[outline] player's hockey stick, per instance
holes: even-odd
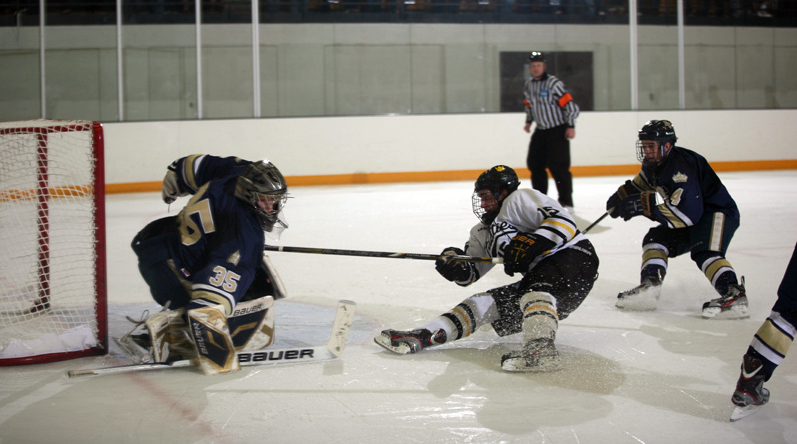
[[[614,207],[613,207],[608,210],[596,220],[587,227],[586,229],[582,230],[582,233],[586,234],[588,232],[601,221],[612,212],[614,211]]]
[[[340,300],[338,306],[330,337],[326,344],[321,346],[274,349],[265,349],[257,351],[245,351],[237,352],[236,356],[241,366],[292,364],[324,361],[338,358],[344,351],[354,315],[356,304],[352,301]],[[93,376],[172,368],[193,367],[192,360],[180,360],[180,361],[124,365],[92,369],[72,370],[68,371],[68,377],[73,378],[85,376]]]
[[[263,250],[270,251],[321,254],[353,256],[406,259],[436,260],[444,257],[450,261],[463,262],[469,262],[490,263],[499,264],[503,263],[503,258],[482,257],[461,255],[447,256],[436,254],[392,252],[353,250],[321,248],[298,247],[284,246],[275,246],[265,245]],[[581,233],[587,233],[615,209],[611,208],[585,229]]]
[[[353,256],[386,258],[409,259],[436,260],[440,258],[444,258],[450,261],[465,262],[484,262],[497,264],[504,263],[502,258],[481,257],[460,255],[449,256],[445,255],[433,254],[391,252],[351,250],[319,248],[313,248],[282,246],[271,246],[267,245],[263,247],[267,251],[274,251],[304,253],[323,254]]]

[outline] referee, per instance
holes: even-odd
[[[564,83],[554,76],[547,73],[545,55],[541,52],[532,52],[529,58],[531,78],[527,80],[524,88],[526,115],[525,132],[529,134],[532,122],[536,122],[536,127],[531,139],[527,159],[527,166],[531,173],[532,188],[547,194],[548,180],[546,169],[550,171],[557,187],[559,203],[569,211],[573,212],[572,185],[572,176],[570,172],[570,139],[575,138],[575,121],[579,114],[579,108],[565,87]]]

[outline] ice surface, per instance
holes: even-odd
[[[384,328],[412,328],[449,309],[469,295],[512,282],[499,267],[469,288],[460,288],[438,276],[431,261],[271,252],[290,298],[276,302],[276,346],[319,345],[327,340],[337,299],[354,299],[358,309],[347,349],[338,361],[278,367],[249,367],[236,374],[211,377],[189,369],[68,380],[65,370],[121,364],[125,358],[113,345],[110,356],[26,367],[0,368],[0,442],[230,443],[247,442],[335,443],[494,442],[551,443],[748,443],[797,442],[797,356],[788,356],[767,384],[772,400],[755,415],[730,424],[731,397],[743,355],[753,335],[768,314],[797,238],[797,174],[793,171],[720,174],[741,209],[742,224],[729,248],[728,259],[746,280],[751,319],[719,322],[700,318],[701,304],[714,296],[711,286],[688,256],[672,259],[657,311],[627,314],[614,308],[616,294],[637,284],[642,238],[652,223],[641,217],[628,222],[606,218],[588,234],[601,258],[600,278],[582,306],[560,325],[557,342],[565,368],[554,374],[511,374],[500,370],[500,356],[519,344],[519,337],[500,338],[486,329],[458,342],[413,355],[394,356],[371,341]],[[475,219],[470,202],[472,182],[294,187],[285,213],[291,226],[282,236],[281,245],[422,253],[437,253],[449,245],[462,246]],[[145,223],[167,213],[158,193],[107,196],[110,335],[120,336],[130,329],[125,316],[138,318],[143,310],[158,310],[139,275],[129,241]],[[583,228],[603,214],[606,199],[627,177],[576,178],[575,183],[576,218]],[[186,202],[181,200],[171,205],[172,215]]]

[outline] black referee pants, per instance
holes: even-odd
[[[548,179],[547,170],[549,170],[554,180],[558,193],[558,202],[564,206],[573,206],[572,191],[572,176],[570,172],[570,142],[565,136],[567,124],[549,129],[536,129],[532,135],[527,158],[527,166],[531,173],[532,188],[546,194],[548,190]]]

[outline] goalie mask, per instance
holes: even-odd
[[[502,201],[509,194],[518,189],[520,183],[517,175],[513,169],[504,165],[498,165],[482,173],[475,183],[472,199],[473,213],[485,224],[490,224],[496,217],[500,210]],[[503,191],[507,191],[506,195],[502,197]]]
[[[672,148],[677,140],[674,128],[671,122],[667,120],[650,120],[639,131],[638,137],[639,139],[636,143],[637,156],[639,161],[644,165],[650,167],[655,167],[661,164]],[[666,142],[670,142],[670,147],[665,150]]]
[[[237,180],[235,194],[237,198],[250,205],[257,215],[263,230],[270,233],[278,227],[278,232],[288,227],[286,222],[281,218],[280,214],[287,200],[287,185],[283,176],[277,168],[267,160],[251,163]]]

